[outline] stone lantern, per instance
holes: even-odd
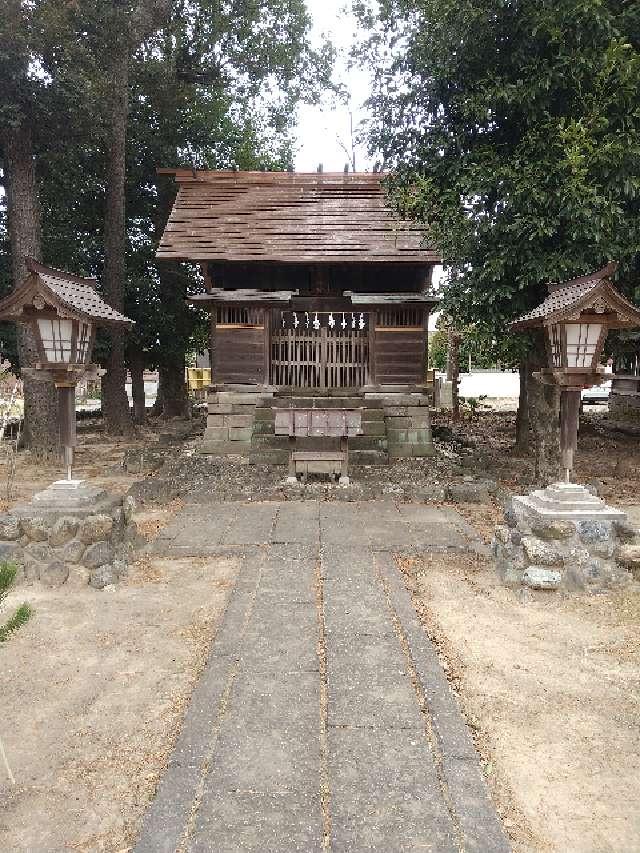
[[[549,364],[536,375],[542,382],[558,385],[561,395],[560,421],[562,461],[565,472],[565,480],[512,499],[505,512],[505,524],[496,528],[492,549],[499,575],[506,584],[537,589],[564,589],[603,590],[627,583],[635,546],[637,531],[628,524],[625,512],[607,504],[583,486],[570,482],[577,436],[581,389],[604,381],[605,373],[601,358],[607,333],[610,328],[631,328],[640,326],[640,311],[617,291],[609,279],[617,266],[612,262],[600,270],[561,284],[552,284],[543,303],[511,324],[514,330],[540,329],[544,332]]]
[[[31,259],[27,259],[29,274],[23,283],[0,303],[0,319],[13,321],[29,327],[36,345],[38,357],[34,367],[23,368],[24,373],[36,379],[52,378],[58,391],[60,442],[63,452],[68,484],[76,482],[72,480],[73,451],[76,441],[75,388],[79,379],[93,367],[90,363],[97,326],[104,325],[131,327],[133,322],[103,301],[95,288],[96,280],[81,278],[45,266]]]
[[[606,378],[601,359],[608,329],[634,328],[640,326],[640,311],[620,294],[609,280],[618,265],[612,262],[600,270],[563,283],[548,285],[549,294],[543,303],[511,324],[511,330],[543,329],[549,365],[536,374],[541,381],[559,386],[561,397],[560,419],[562,464],[565,471],[565,480],[569,483],[577,441],[579,410],[582,389],[599,384]]]

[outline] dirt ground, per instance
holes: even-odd
[[[6,600],[5,613],[27,600],[34,610],[31,620],[0,647],[0,735],[16,785],[10,784],[5,766],[0,761],[0,850],[15,853],[56,853],[60,851],[126,851],[134,839],[142,817],[168,759],[194,685],[205,662],[238,567],[232,559],[151,560],[143,557],[132,566],[125,582],[101,592],[88,587],[46,589],[38,585],[17,587]],[[150,427],[132,441],[108,441],[103,432],[90,426],[81,429],[75,474],[122,495],[137,478],[122,469],[122,457],[128,448],[158,441],[157,433]],[[0,467],[3,509],[26,500],[61,474],[58,467],[34,462],[27,453],[19,453],[10,501],[6,501],[6,468]],[[140,533],[151,539],[180,506],[180,500],[143,509],[135,514]]]
[[[143,558],[120,587],[102,593],[89,588],[49,590],[22,586],[10,595],[9,606],[27,600],[34,606],[34,618],[0,648],[0,733],[16,783],[12,787],[0,762],[0,850],[35,853],[69,850],[123,853],[128,849],[172,747],[187,702],[221,616],[237,565],[229,560],[151,561]],[[405,561],[402,566],[427,630],[437,643],[485,761],[486,772],[517,853],[555,851],[578,853],[624,853],[640,849],[640,622],[640,593],[637,586],[621,595],[567,598],[557,593],[521,596],[499,585],[490,563],[457,556]],[[525,492],[532,460],[512,455],[513,412],[485,411],[461,425],[436,420],[437,458],[403,461],[384,469],[371,469],[353,478],[378,478],[399,496],[410,494],[411,482],[444,482],[470,475],[495,478],[503,493]],[[578,454],[578,479],[596,483],[601,496],[628,509],[633,522],[640,526],[640,448],[637,439],[608,430],[603,412],[593,411],[584,417]],[[136,515],[141,532],[150,537],[166,523],[190,490],[206,488],[211,497],[227,497],[217,482],[251,481],[252,498],[266,497],[280,475],[266,479],[262,471],[232,464],[186,456],[193,444],[168,448],[169,459],[183,458],[179,486],[172,500],[144,505]],[[108,441],[97,425],[84,424],[80,431],[77,474],[122,494],[140,477],[126,472],[120,463],[127,448],[158,442],[158,429],[148,428],[133,442]],[[6,473],[0,461],[0,509],[26,500],[61,474],[57,467],[37,465],[23,452],[18,458],[11,499],[6,501]],[[499,504],[456,506],[488,541],[503,512]]]
[[[440,651],[442,660],[476,738],[494,798],[517,853],[547,851],[582,853],[631,853],[640,849],[640,804],[636,795],[640,784],[640,584],[618,595],[565,597],[556,593],[530,593],[525,597],[500,585],[489,561],[437,555],[431,560],[405,560],[401,562],[420,618]]]
[[[1,649],[0,692],[2,699],[0,734],[16,785],[9,784],[4,767],[0,767],[0,850],[51,853],[55,851],[119,851],[128,850],[169,755],[194,684],[204,663],[238,566],[231,559],[195,560],[143,560],[134,565],[126,582],[103,593],[89,588],[48,590],[37,587],[21,587],[11,595],[13,605],[25,600],[34,608],[34,617]]]

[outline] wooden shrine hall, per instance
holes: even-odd
[[[212,394],[235,393],[290,398],[292,407],[302,398],[335,397],[369,400],[413,394],[413,403],[425,405],[429,390],[426,375],[429,313],[438,300],[429,293],[433,268],[441,259],[424,242],[424,233],[417,225],[399,220],[386,204],[381,174],[159,170],[174,177],[180,187],[157,253],[158,259],[199,263],[206,291],[190,298],[191,303],[209,311],[211,319]],[[225,423],[215,440],[210,434],[210,443],[220,443],[220,452],[236,435]]]

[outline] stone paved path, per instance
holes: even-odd
[[[244,558],[205,672],[195,691],[170,766],[147,813],[136,848],[137,853],[254,851],[285,853],[292,851],[506,851],[510,849],[489,799],[473,743],[433,649],[419,623],[392,557],[393,552],[471,547],[472,530],[453,511],[384,501],[358,504],[308,502],[210,505],[185,508],[152,548],[165,556],[239,551]]]

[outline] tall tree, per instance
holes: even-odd
[[[615,0],[558,0],[552,3],[535,0],[384,0],[373,10],[360,9],[374,30],[363,52],[371,59],[376,81],[370,142],[385,163],[398,171],[389,186],[396,204],[407,214],[425,223],[443,253],[450,277],[445,296],[449,312],[460,320],[485,326],[489,335],[504,336],[507,322],[543,299],[542,283],[562,280],[617,258],[623,278],[640,250],[640,112],[636,95],[640,87],[640,16],[636,5]],[[550,431],[557,401],[532,385],[528,396],[542,475],[556,440]],[[545,358],[539,339],[531,338],[522,352],[532,370]]]
[[[17,0],[8,0],[0,14],[0,137],[3,177],[6,194],[12,266],[12,283],[17,288],[27,274],[26,257],[42,258],[40,206],[33,148],[34,128],[39,127],[38,94],[44,85],[32,72],[34,53],[32,46],[33,17],[30,10]],[[18,355],[23,374],[25,394],[24,408],[26,445],[39,455],[49,456],[56,452],[58,445],[56,392],[52,381],[36,375],[33,369],[37,359],[37,348],[31,331],[21,325],[17,333]]]

